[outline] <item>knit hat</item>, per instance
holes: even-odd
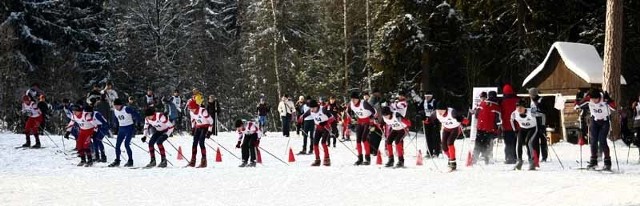
[[[440,102],[437,104],[436,110],[447,110],[447,107],[444,103]]]
[[[114,99],[113,105],[121,105],[119,106],[123,105],[123,101],[120,99],[116,99],[115,101]]]
[[[536,88],[530,88],[529,90],[528,88],[528,93],[532,96],[538,96],[539,94],[539,90]]]
[[[503,94],[510,95],[514,94],[514,92],[512,86],[509,84],[505,84],[503,87]]]
[[[351,98],[354,99],[360,99],[360,94],[357,92],[352,92],[351,94]]]
[[[148,108],[144,111],[145,117],[152,116],[155,114],[155,109],[152,108],[154,107],[150,107]]]
[[[393,114],[392,113],[391,108],[387,106],[388,107],[383,107],[382,110],[382,115],[384,116]]]
[[[311,100],[308,106],[311,108],[318,107],[319,107],[319,105],[317,101],[313,100]]]
[[[191,109],[198,109],[199,107],[199,105],[193,100],[189,100],[188,103],[188,108]]]

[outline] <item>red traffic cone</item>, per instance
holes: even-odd
[[[183,158],[182,149],[180,145],[178,148],[178,151],[177,160],[183,160]]]
[[[423,157],[420,149],[418,152],[418,155],[416,165],[418,166],[422,166],[423,164]]]
[[[262,162],[261,153],[259,148],[256,148],[256,153],[257,157],[256,162],[261,164]]]
[[[471,151],[469,151],[467,158],[466,165],[467,167],[471,167],[473,164],[473,157]]]
[[[290,147],[289,153],[289,157],[288,162],[295,162],[295,159],[294,154],[291,148]]]
[[[382,154],[378,149],[376,163],[378,165],[382,165],[383,161],[382,158]]]
[[[219,149],[219,146],[216,151],[216,160],[214,161],[218,162],[222,162],[222,157],[221,153]]]

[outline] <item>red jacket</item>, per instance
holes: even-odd
[[[497,122],[499,122],[499,116],[501,109],[497,102],[486,101],[482,101],[479,106],[477,114],[478,122],[477,127],[478,131],[481,131],[491,133],[497,133]]]
[[[511,114],[516,110],[518,101],[520,100],[518,97],[514,96],[507,96],[509,97],[504,97],[501,102],[501,113],[502,123],[503,121],[502,127],[503,131],[513,131],[513,129],[511,119]]]

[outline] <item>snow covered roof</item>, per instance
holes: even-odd
[[[602,84],[604,76],[603,69],[603,61],[597,52],[594,46],[587,44],[567,42],[555,42],[551,47],[543,62],[524,80],[522,86],[524,86],[532,80],[544,69],[550,58],[554,50],[556,50],[565,64],[567,68],[589,84]],[[626,80],[621,75],[621,84],[626,86]]]

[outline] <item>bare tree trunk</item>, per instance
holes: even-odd
[[[277,20],[275,4],[275,0],[271,0],[271,5],[272,9],[274,34],[273,51],[274,67],[276,79],[276,83],[278,96],[279,97],[275,99],[279,99],[282,95],[281,94],[281,88],[279,72],[278,61],[278,56],[277,49],[278,45],[279,33],[277,27]]]
[[[369,91],[372,91],[371,83],[372,79],[372,73],[371,69],[372,69],[369,63],[370,59],[370,54],[371,46],[369,28],[370,30],[370,15],[369,0],[365,0],[365,4],[366,22],[366,29],[365,27],[366,35],[367,46],[366,57],[366,67],[368,78],[368,87]]]
[[[622,0],[607,0],[606,15],[605,45],[604,54],[604,78],[602,87],[604,91],[608,91],[613,100],[620,101],[621,61],[622,52],[623,12]],[[612,115],[610,139],[616,140],[620,138],[620,119],[618,115]]]
[[[344,47],[343,51],[344,53],[344,61],[345,81],[345,94],[347,94],[349,90],[349,65],[348,60],[349,62],[348,55],[349,48],[348,41],[348,35],[347,16],[348,10],[347,12],[348,5],[346,4],[348,4],[347,0],[343,0],[343,27]]]

